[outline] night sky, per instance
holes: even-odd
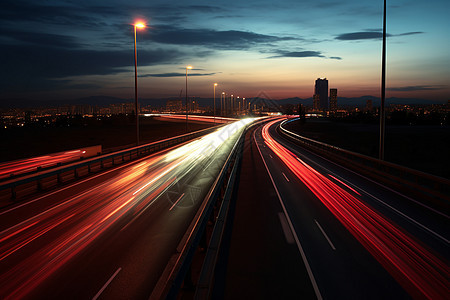
[[[134,81],[133,22],[138,19],[144,20],[149,26],[137,32],[139,85],[139,93],[141,98],[171,97],[179,95],[185,84],[185,65],[195,66],[189,73],[189,92],[196,96],[212,97],[214,81],[220,84],[216,90],[252,98],[263,92],[273,98],[312,97],[315,78],[327,76],[330,88],[338,88],[338,96],[353,97],[368,95],[380,96],[382,1],[341,0],[337,1],[302,1],[296,0],[260,1],[120,1],[114,0],[66,1],[2,0],[0,12],[0,99],[16,98],[39,99],[70,99],[88,96],[101,95],[134,98]],[[447,101],[450,97],[450,17],[450,0],[404,0],[388,1],[387,97],[408,97]]]

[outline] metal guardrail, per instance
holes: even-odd
[[[214,207],[223,194],[229,188],[224,185],[228,182],[227,178],[231,179],[229,175],[231,171],[236,165],[238,159],[239,151],[238,150],[243,141],[244,131],[243,131],[236,142],[226,160],[217,178],[210,189],[192,222],[178,246],[177,251],[170,260],[152,293],[149,299],[176,299],[180,288],[185,278],[189,278],[190,267],[195,253],[205,232],[207,223],[214,210]]]
[[[207,252],[203,261],[200,277],[197,281],[196,299],[206,299],[211,296],[214,286],[214,277],[224,231],[230,216],[229,212],[232,194],[235,187],[236,179],[241,162],[245,134],[251,128],[269,120],[269,117],[255,121],[248,125],[236,142],[217,178],[206,197],[177,249],[177,253],[173,255],[150,297],[151,300],[162,299],[177,299],[180,288],[183,282],[191,282],[190,269],[195,252],[205,234],[207,222],[213,219],[214,208],[220,204],[220,208],[215,223],[209,243]]]
[[[372,172],[376,172],[380,177],[388,175],[390,181],[394,180],[402,185],[406,185],[419,190],[428,195],[439,200],[443,200],[447,203],[438,203],[448,207],[450,199],[450,180],[423,172],[378,159],[321,142],[299,135],[284,128],[284,125],[297,119],[283,121],[279,127],[280,133],[285,136],[306,146],[331,154],[338,156],[342,159],[346,160],[351,164],[358,164],[366,168],[370,168]]]
[[[238,154],[235,162],[230,174],[225,192],[213,230],[201,271],[198,281],[194,299],[202,300],[205,299],[210,299],[212,296],[217,263],[226,226],[229,219],[230,204],[233,192],[236,185],[236,179],[242,160],[242,156],[243,140],[238,147]]]
[[[22,186],[28,190],[42,190],[45,185],[56,185],[48,182],[55,181],[57,185],[62,183],[66,177],[76,178],[80,176],[80,172],[91,173],[95,167],[102,169],[108,165],[113,166],[117,164],[147,155],[172,146],[215,131],[218,126],[198,131],[154,142],[101,156],[87,159],[82,161],[40,172],[18,178],[5,181],[0,184],[0,191],[10,189],[10,198],[14,201],[17,197],[17,189]]]

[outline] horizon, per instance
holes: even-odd
[[[123,103],[134,103],[135,99],[103,95],[95,95],[91,96],[69,99],[57,99],[35,100],[22,98],[8,99],[3,99],[0,103],[0,109],[20,109],[51,108],[69,105],[90,105],[104,107],[114,104]],[[409,105],[413,106],[432,105],[447,105],[449,100],[443,101],[414,98],[388,97],[386,100],[386,105]],[[373,107],[379,107],[380,103],[380,97],[368,95],[357,97],[343,97],[338,96],[338,106],[343,107],[364,107],[367,100],[373,100]],[[279,102],[286,102],[279,105],[294,104],[298,104],[292,102],[309,102],[303,105],[309,106],[312,105],[313,97],[306,98],[296,97],[278,98],[263,97],[265,96],[244,97],[249,100],[263,100]],[[152,105],[159,107],[166,105],[166,101],[175,100],[185,101],[184,96],[180,98],[176,96],[168,96],[170,97],[147,98],[139,97],[140,104],[145,106]],[[202,97],[193,95],[189,97],[200,102],[200,106],[205,107],[212,105],[213,97]],[[79,101],[85,101],[92,100],[92,103],[76,103]],[[156,103],[149,103],[154,100]],[[217,97],[215,102],[219,101]]]
[[[264,92],[272,99],[312,98],[315,78],[326,77],[329,81],[329,88],[338,88],[338,97],[354,98],[369,95],[379,98],[381,75],[381,43],[382,3],[360,3],[355,0],[337,2],[321,1],[307,3],[285,0],[275,4],[269,1],[231,2],[220,1],[213,4],[205,1],[177,2],[167,4],[163,1],[156,1],[152,4],[138,3],[133,7],[118,0],[107,4],[97,1],[88,4],[69,1],[51,1],[43,4],[27,0],[20,2],[7,0],[1,14],[0,55],[3,67],[0,73],[1,100],[17,98],[30,99],[74,99],[98,95],[130,98],[134,97],[133,24],[137,19],[145,20],[147,27],[137,32],[138,72],[138,98],[164,98],[185,95],[185,66],[192,65],[193,69],[188,72],[189,96],[212,97],[214,82],[218,83],[216,98],[222,91],[251,98]],[[448,1],[436,0],[433,6],[419,1],[408,1],[388,6],[387,27],[387,68],[386,97],[412,98],[444,102],[450,99],[450,57],[450,40],[445,30],[450,26],[446,13],[450,7]]]

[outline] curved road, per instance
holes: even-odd
[[[297,245],[299,257],[302,257],[317,298],[334,299],[338,298],[395,299],[421,298],[426,297],[434,299],[449,298],[449,243],[448,239],[449,217],[444,213],[433,210],[411,196],[402,195],[369,179],[355,173],[284,139],[275,129],[282,120],[275,120],[255,130],[253,138],[276,192],[276,196],[284,210]]]

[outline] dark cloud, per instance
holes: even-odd
[[[296,51],[292,52],[282,51],[277,51],[277,55],[271,56],[267,58],[276,58],[289,57],[298,58],[313,57],[317,57],[324,58],[325,56],[319,51]]]
[[[343,60],[342,59],[341,57],[331,56],[333,57],[329,57],[329,59],[339,60]]]
[[[381,31],[369,30],[367,31],[348,33],[341,34],[335,37],[336,38],[334,39],[347,41],[348,40],[360,40],[377,39],[381,39],[383,35]],[[396,35],[390,34],[386,34],[387,37],[402,36],[421,34],[424,32],[406,32],[408,33],[394,34]]]
[[[138,77],[185,77],[186,75],[186,73],[178,72],[173,72],[169,73],[165,73],[153,74],[147,74],[141,75]],[[218,73],[189,73],[189,76],[211,76],[216,74]]]
[[[406,36],[411,35],[422,34],[425,32],[408,32],[406,33],[399,34],[397,35],[393,35],[396,36]]]
[[[77,48],[81,47],[81,44],[78,43],[76,38],[70,36],[48,33],[44,33],[29,31],[23,31],[14,29],[4,28],[0,27],[1,29],[0,37],[4,39],[9,39],[11,42],[8,44],[16,44],[26,46],[41,45],[45,45],[48,47]]]
[[[292,40],[295,38],[289,37],[281,37],[277,36],[260,34],[252,32],[231,30],[225,31],[219,31],[211,29],[187,29],[171,26],[155,26],[150,36],[151,40],[160,43],[182,45],[198,45],[218,49],[238,50],[243,49],[247,49],[256,45],[288,40]]]
[[[444,86],[424,85],[417,85],[415,86],[411,86],[397,87],[393,87],[387,88],[388,91],[405,92],[418,91],[437,90],[441,90],[445,88]]]
[[[12,23],[20,26],[20,22],[18,25],[18,14],[20,14],[19,18],[21,22],[34,22],[51,24],[56,25],[73,25],[80,26],[87,25],[94,29],[98,27],[99,23],[103,21],[103,18],[95,17],[93,13],[94,10],[77,5],[68,5],[64,6],[62,1],[59,5],[45,5],[38,1],[14,1],[2,0],[2,8],[0,11],[0,19],[5,22],[12,22]],[[94,14],[102,14],[103,10],[97,7]]]
[[[336,37],[336,39],[341,40],[355,40],[374,39],[378,39],[382,38],[382,34],[381,32],[367,31],[365,32],[358,32],[341,34]]]
[[[134,65],[134,55],[133,51],[116,50],[106,51],[101,51],[82,49],[71,49],[37,46],[28,47],[18,46],[9,46],[1,45],[0,50],[0,88],[3,90],[13,90],[30,88],[35,86],[35,82],[42,80],[62,78],[72,76],[95,75],[106,75],[122,72],[128,67],[132,68]],[[153,50],[140,50],[138,53],[138,60],[139,66],[144,66],[168,63],[176,63],[183,59],[185,55],[176,50],[160,49]],[[46,85],[53,83],[56,88],[58,86],[57,82],[49,81],[44,84]]]

